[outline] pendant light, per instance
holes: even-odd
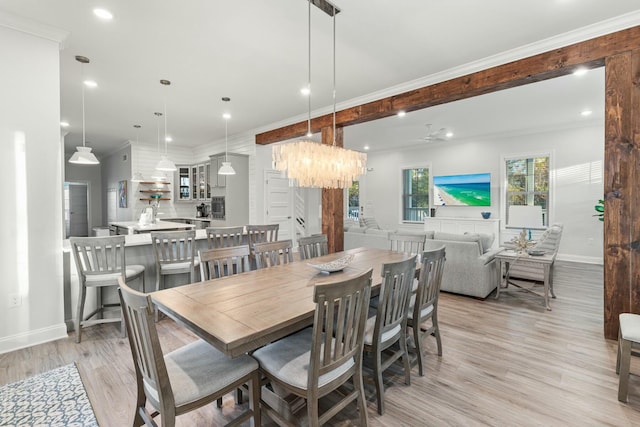
[[[236,173],[231,164],[228,160],[228,121],[231,117],[230,113],[226,113],[222,115],[225,120],[225,161],[222,162],[222,165],[218,171],[218,175],[235,175]],[[226,101],[230,99],[225,97],[222,99]]]
[[[162,171],[176,171],[177,169],[175,163],[168,159],[167,152],[167,144],[168,140],[167,127],[167,107],[166,96],[165,94],[164,105],[164,125],[165,147],[165,152],[156,166],[156,169]],[[160,83],[168,88],[168,86],[172,83],[168,80],[161,79]]]
[[[69,163],[87,165],[95,165],[100,163],[96,157],[91,151],[91,147],[86,147],[85,130],[85,85],[84,81],[82,83],[82,146],[76,147],[76,151],[69,160]],[[81,63],[82,75],[82,81],[84,78],[84,64],[90,63],[89,58],[82,56],[75,56],[76,60]]]
[[[321,0],[308,0],[309,14],[309,51],[310,53],[311,28],[310,8],[312,3],[333,18],[333,145],[318,143],[312,140],[302,140],[294,142],[274,145],[272,151],[273,169],[281,171],[286,171],[291,183],[301,187],[324,188],[349,188],[358,177],[366,172],[367,154],[343,148],[336,145],[336,79],[335,42],[336,38],[335,25],[335,15],[341,11],[328,2]],[[311,136],[311,104],[309,100],[308,136]],[[310,54],[309,55],[309,71],[311,65]],[[310,70],[309,72],[309,89],[310,87]]]
[[[131,180],[131,182],[141,182],[145,181],[144,177],[143,176],[139,170],[139,164],[138,155],[136,155],[136,163],[138,171],[134,173],[134,175]],[[141,127],[141,125],[137,124],[133,126],[136,128],[136,147],[139,147],[139,130]]]

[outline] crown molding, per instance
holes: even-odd
[[[15,15],[0,11],[0,27],[4,27],[58,43],[62,47],[63,44],[69,36],[70,32],[29,19]]]

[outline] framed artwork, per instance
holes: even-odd
[[[433,176],[434,188],[434,206],[490,206],[490,173],[478,173],[473,174],[442,176]]]
[[[118,182],[118,189],[119,207],[122,208],[126,208],[127,206],[127,180],[123,180]]]

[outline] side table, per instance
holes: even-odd
[[[496,300],[500,297],[501,288],[504,292],[508,287],[510,283],[519,288],[543,297],[545,304],[547,310],[551,311],[549,300],[549,294],[551,294],[552,298],[556,298],[553,289],[553,285],[552,270],[555,259],[554,255],[544,254],[546,255],[532,256],[525,252],[517,252],[513,250],[503,250],[495,255],[495,259],[500,263],[500,282],[497,287]],[[544,294],[541,295],[530,288],[521,286],[513,282],[509,282],[509,270],[510,264],[520,263],[537,265],[541,265],[544,270]],[[504,271],[504,280],[502,278]]]

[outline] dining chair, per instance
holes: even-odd
[[[251,248],[255,243],[269,242],[273,242],[278,240],[279,224],[268,224],[264,225],[246,225],[246,229],[248,241]]]
[[[328,253],[328,243],[327,236],[323,234],[318,234],[316,235],[308,236],[299,238],[298,241],[300,259],[304,260],[329,254]]]
[[[77,310],[75,321],[76,339],[77,344],[81,341],[82,327],[101,323],[120,322],[123,335],[125,330],[124,323],[122,316],[115,318],[103,318],[104,312],[111,307],[120,307],[119,303],[102,303],[102,289],[109,286],[118,287],[118,279],[123,273],[127,282],[137,279],[141,279],[143,292],[145,287],[144,276],[146,268],[142,265],[127,265],[125,253],[125,236],[106,236],[104,237],[70,237],[70,243],[78,275],[79,287]],[[96,288],[97,300],[97,308],[86,316],[84,315],[87,288]],[[90,319],[98,314],[101,318]]]
[[[256,264],[256,268],[259,269],[293,262],[293,255],[292,240],[283,240],[281,241],[258,243],[254,244],[253,249]]]
[[[230,359],[206,342],[200,339],[177,349],[167,354],[163,354],[154,320],[154,306],[150,296],[131,289],[119,278],[119,293],[134,363],[137,387],[137,395],[133,426],[156,425],[153,419],[160,414],[162,426],[175,426],[175,417],[206,405],[237,389],[244,384],[249,384],[250,391],[248,409],[227,425],[236,425],[251,418],[251,425],[260,426],[261,418],[259,403],[260,395],[260,379],[258,362],[250,356],[246,355]],[[157,412],[150,413],[146,407],[148,402]]]
[[[286,391],[306,399],[308,422],[309,426],[318,426],[327,424],[329,420],[350,403],[357,400],[360,425],[367,426],[367,412],[362,377],[362,355],[364,331],[371,288],[372,268],[358,276],[327,283],[317,284],[314,289],[314,301],[316,305],[313,326],[262,347],[254,352],[253,357],[260,363],[260,370],[267,382],[280,387]],[[353,387],[330,408],[320,414],[319,409],[319,399],[333,392],[351,379]],[[265,414],[281,425],[300,425],[299,420],[291,421],[275,407],[268,403],[262,395],[261,406]],[[335,331],[332,335],[324,331]]]
[[[419,279],[419,284],[415,295],[411,297],[410,306],[407,318],[407,327],[412,329],[415,348],[420,376],[424,376],[423,364],[422,337],[432,335],[436,338],[438,350],[438,356],[442,357],[442,346],[437,314],[438,310],[438,301],[445,261],[445,247],[443,247],[423,252],[422,261]],[[423,324],[430,320],[431,326],[425,328]]]
[[[390,250],[412,254],[421,254],[424,250],[425,241],[426,237],[426,233],[410,233],[394,232],[389,234],[388,239],[390,243]]]
[[[226,247],[239,246],[243,244],[244,227],[242,225],[237,227],[207,227],[206,231],[208,246],[209,249]]]
[[[199,251],[200,269],[201,281],[205,281],[249,271],[249,249],[248,245],[241,245],[243,246],[225,247]]]
[[[370,354],[373,365],[373,378],[376,390],[378,410],[379,415],[384,415],[384,386],[382,374],[400,358],[402,359],[406,385],[410,385],[410,365],[406,339],[407,319],[412,283],[415,275],[416,265],[416,254],[405,261],[382,264],[382,284],[375,316],[368,319],[366,323],[364,338],[364,352]],[[390,348],[397,343],[397,349],[392,349],[390,355],[386,355]]]
[[[195,230],[185,230],[187,231],[150,232],[156,265],[156,285],[155,290],[157,291],[164,287],[164,276],[168,275],[183,274],[190,274],[190,283],[195,283],[195,273],[196,269],[199,265],[199,260],[196,259]]]
[[[619,328],[617,353],[616,372],[619,376],[618,400],[621,402],[627,402],[628,398],[628,388],[631,360],[631,356],[640,354],[637,350],[640,343],[640,315],[629,313],[621,313],[619,316]]]

